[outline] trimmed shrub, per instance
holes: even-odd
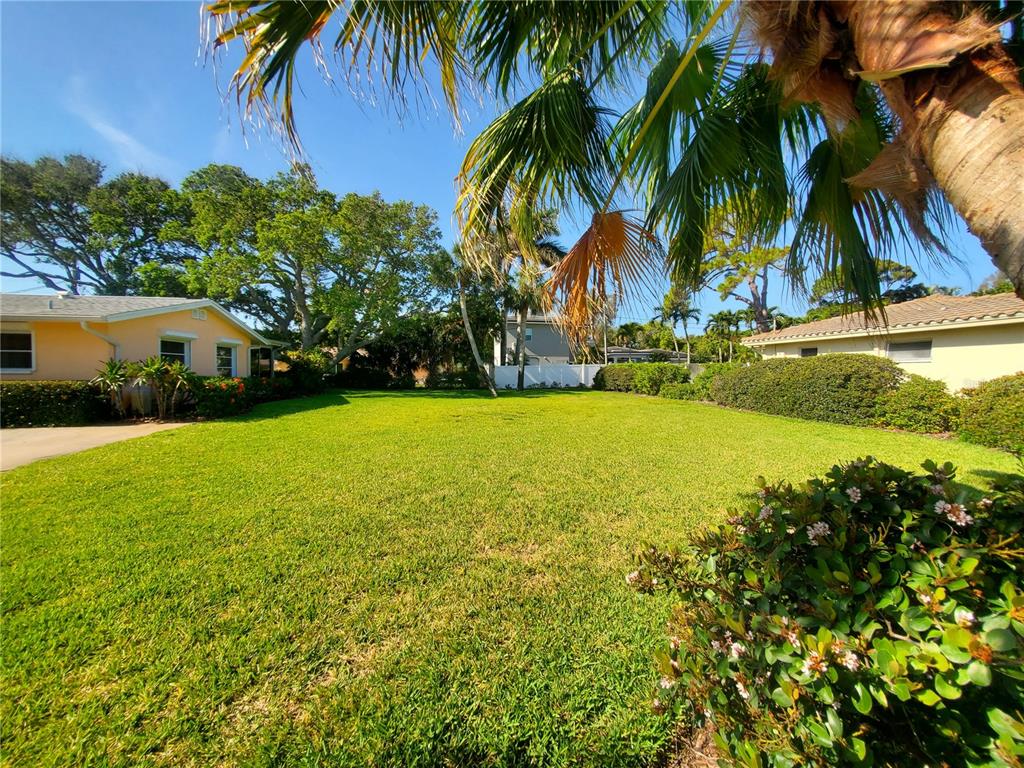
[[[989,380],[971,390],[963,391],[967,396],[961,407],[961,422],[959,435],[968,441],[1009,451],[1024,455],[1024,372]]]
[[[858,425],[871,425],[877,423],[879,402],[884,394],[896,389],[905,376],[901,369],[890,359],[860,354],[829,354],[818,357],[770,359],[721,373],[712,380],[710,391],[712,399],[723,405],[767,413],[830,422]]]
[[[277,375],[269,377],[254,376],[243,379],[248,396],[254,404],[290,398],[294,396],[294,386],[292,380],[284,376]]]
[[[594,388],[612,391],[632,392],[650,395],[657,395],[662,385],[669,383],[684,383],[689,381],[689,370],[684,366],[668,363],[650,363],[623,363],[604,366],[595,373]]]
[[[693,383],[668,383],[663,385],[658,393],[660,397],[669,399],[688,400],[695,399],[695,389]]]
[[[288,364],[289,370],[276,374],[292,381],[293,395],[298,396],[321,393],[327,388],[327,378],[333,368],[333,364],[328,356],[320,350],[293,350],[285,352],[280,355],[281,359]]]
[[[666,589],[681,598],[669,626],[671,643],[660,659],[662,673],[654,708],[673,711],[697,728],[711,726],[721,756],[744,766],[828,765],[832,766],[1019,765],[1024,749],[1024,551],[1022,547],[1024,476],[1001,482],[983,498],[953,483],[954,467],[925,462],[926,474],[916,474],[866,458],[798,486],[760,484],[759,497],[726,526],[701,535],[685,551],[646,550],[627,581],[645,591]]]
[[[959,418],[959,400],[950,395],[944,382],[930,379],[912,373],[897,389],[883,393],[878,405],[878,424],[882,426],[922,433],[940,433],[956,430]]]
[[[219,418],[236,415],[247,412],[252,408],[253,402],[244,380],[240,378],[216,377],[210,377],[202,380],[200,385],[195,390],[196,414],[205,418]]]
[[[713,363],[704,364],[703,370],[694,376],[692,380],[694,387],[695,399],[704,400],[711,400],[710,390],[711,385],[715,378],[728,371],[741,367],[741,363],[732,362],[724,363]]]
[[[67,426],[76,426],[111,420],[113,416],[111,400],[89,381],[8,381],[0,383],[0,427]]]

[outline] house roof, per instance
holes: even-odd
[[[911,301],[890,305],[885,308],[885,318],[866,319],[864,311],[798,325],[744,338],[743,343],[749,345],[764,345],[792,340],[844,335],[856,336],[919,328],[943,328],[971,322],[1020,319],[1024,323],[1024,301],[1011,292],[982,296],[961,296],[933,295]]]
[[[115,322],[185,310],[200,309],[211,309],[261,343],[268,344],[272,343],[212,300],[177,297],[112,296],[59,294],[49,295],[29,295],[0,293],[0,319],[15,320]]]

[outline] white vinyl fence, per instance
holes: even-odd
[[[525,370],[525,386],[544,387],[576,387],[582,385],[591,388],[595,374],[602,366],[598,364],[541,364],[539,365],[526,365]],[[494,366],[496,387],[499,389],[516,388],[518,371],[518,366]]]

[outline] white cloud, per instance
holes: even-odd
[[[73,75],[69,82],[64,103],[67,110],[87,124],[91,129],[108,142],[114,151],[119,164],[129,169],[158,174],[171,180],[177,175],[178,165],[169,158],[151,149],[129,133],[118,127],[100,111],[90,97],[85,78],[80,75]]]

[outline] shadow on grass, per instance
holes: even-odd
[[[321,394],[275,401],[259,404],[249,413],[238,416],[230,420],[234,422],[257,422],[294,414],[349,404],[349,400],[341,391],[330,391]]]
[[[425,389],[410,389],[406,390],[341,390],[347,394],[360,399],[390,398],[395,399],[479,399],[488,400],[492,399],[487,389],[459,390]],[[541,398],[554,393],[563,394],[579,394],[590,390],[574,388],[554,388],[550,389],[531,389],[522,391],[512,390],[498,390],[498,399]]]

